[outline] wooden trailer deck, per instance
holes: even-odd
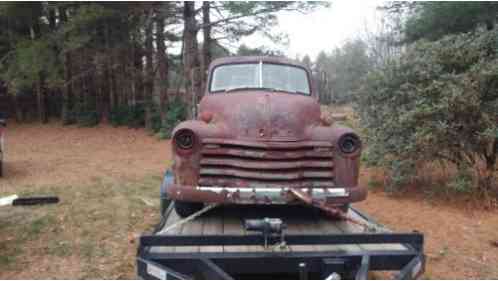
[[[240,205],[238,206],[226,206],[213,209],[191,221],[165,232],[167,228],[181,220],[174,210],[167,212],[166,221],[163,228],[155,234],[160,235],[209,235],[216,234],[221,235],[225,234],[238,235],[259,234],[255,232],[246,232],[243,225],[245,219],[281,218],[287,226],[285,234],[304,234],[309,235],[365,233],[364,228],[351,222],[332,220],[316,209],[303,206],[252,206]],[[340,244],[338,245],[291,245],[282,251],[299,252],[337,251],[348,253],[366,251],[407,250],[403,244]],[[170,247],[156,246],[150,248],[150,253],[189,253],[216,252],[220,253],[235,252],[253,252],[270,251],[262,246],[192,246]],[[359,221],[368,222],[362,214],[351,208],[348,215]]]

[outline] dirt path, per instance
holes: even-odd
[[[425,251],[428,259],[425,278],[430,279],[498,279],[498,244],[498,216],[497,212],[479,211],[474,211],[464,208],[458,209],[454,206],[439,205],[422,199],[418,200],[392,197],[382,192],[370,193],[366,201],[357,206],[380,222],[395,230],[407,232],[417,230],[425,234]]]
[[[88,184],[99,178],[107,178],[129,180],[135,180],[149,174],[163,171],[169,164],[170,154],[168,141],[160,141],[156,138],[150,136],[143,130],[139,129],[117,128],[103,125],[93,128],[80,128],[73,126],[65,127],[55,124],[41,126],[37,124],[27,125],[9,124],[6,136],[6,149],[5,178],[0,180],[0,192],[9,191],[4,189],[10,186],[29,185],[41,186],[46,185],[59,185]]]
[[[156,196],[162,172],[170,164],[169,141],[160,141],[141,130],[103,126],[92,128],[63,127],[57,124],[43,125],[23,125],[9,124],[6,140],[6,177],[0,180],[0,196],[15,193],[49,193],[58,195],[63,199],[60,205],[17,209],[0,209],[0,279],[23,278],[134,278],[134,237],[158,221]],[[487,278],[498,278],[498,247],[492,243],[498,241],[498,214],[494,212],[478,211],[433,203],[418,197],[404,198],[391,197],[382,192],[371,192],[367,201],[357,204],[359,208],[367,212],[380,222],[398,231],[418,230],[426,234],[426,249],[428,261],[426,278],[450,279]],[[365,185],[368,181],[368,174],[364,173],[361,180]]]
[[[169,143],[150,136],[143,130],[102,126],[94,128],[63,127],[57,124],[42,125],[22,125],[9,123],[6,139],[5,177],[0,179],[0,196],[14,194],[58,195],[61,199],[61,204],[50,206],[0,208],[0,279],[51,279],[55,278],[72,279],[98,279],[135,278],[135,257],[136,249],[135,238],[143,231],[148,230],[159,221],[157,194],[162,173],[169,165]]]

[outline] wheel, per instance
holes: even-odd
[[[180,217],[187,217],[198,211],[202,209],[204,205],[203,203],[191,202],[179,201],[175,201],[175,210]]]

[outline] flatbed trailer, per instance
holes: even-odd
[[[317,209],[303,206],[229,206],[217,207],[191,220],[184,222],[178,217],[171,204],[165,212],[163,220],[153,233],[141,235],[137,255],[137,272],[139,277],[145,279],[281,279],[368,279],[373,271],[383,271],[381,278],[416,279],[425,271],[425,257],[423,251],[424,236],[420,233],[394,233],[383,227],[361,212],[353,208],[349,209],[348,216],[361,224],[348,221],[331,219]],[[266,234],[248,231],[244,226],[245,219],[279,218],[288,226],[282,234]],[[371,226],[367,229],[360,224]]]

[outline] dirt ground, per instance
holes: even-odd
[[[135,277],[135,263],[136,237],[145,230],[149,230],[159,221],[157,196],[162,173],[169,165],[169,142],[159,140],[140,129],[114,128],[104,125],[94,128],[63,127],[56,123],[46,125],[27,125],[9,124],[6,139],[6,164],[5,177],[0,180],[0,197],[15,193],[23,195],[36,194],[56,194],[62,199],[60,204],[51,206],[0,208],[0,279],[50,279],[54,278],[75,279],[127,279]],[[392,196],[380,191],[371,191],[367,200],[357,205],[382,223],[397,231],[408,231],[417,230],[426,234],[426,252],[428,259],[425,279],[498,279],[498,212],[470,208],[464,204],[446,203],[440,200],[430,200],[418,194]],[[361,180],[363,184],[368,184],[371,171],[363,170]]]

